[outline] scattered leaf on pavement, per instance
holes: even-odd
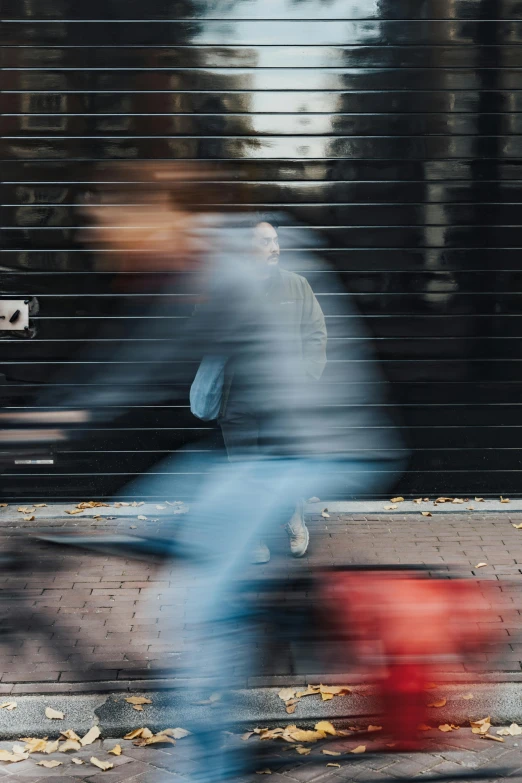
[[[124,739],[132,740],[140,737],[145,738],[149,738],[153,736],[153,733],[147,728],[140,728],[133,730],[128,733],[124,735]]]
[[[323,720],[314,725],[315,730],[321,732],[335,736],[337,732],[336,730],[330,721]]]
[[[166,735],[175,739],[181,739],[192,734],[189,730],[182,728],[179,727],[175,728],[168,728],[161,731],[160,733]]]
[[[476,569],[487,566],[487,563],[483,562],[479,562],[475,567]]]
[[[113,763],[105,761],[102,761],[97,758],[93,756],[90,759],[91,764],[92,764],[97,767],[103,771],[105,771],[114,767]]]
[[[322,753],[326,755],[337,756],[341,755],[341,752],[339,751],[334,751],[326,749],[324,749],[323,748]]]
[[[325,518],[330,518],[330,514],[328,513],[328,509],[324,509],[321,514],[322,517]]]
[[[482,497],[475,497],[475,502],[485,502],[484,498]]]
[[[432,516],[431,512],[427,511],[425,511],[421,512],[421,514],[426,517],[430,517]]]
[[[309,755],[311,751],[311,748],[308,748],[301,745],[296,745],[295,750],[301,755]]]
[[[241,735],[241,740],[245,741],[255,734],[255,732],[253,731],[248,731]]]
[[[70,515],[74,515],[83,513],[83,509],[79,509],[77,508],[75,509],[65,509],[65,513],[69,514]]]
[[[508,503],[511,501],[507,498],[503,498],[505,497],[500,496],[500,502],[503,503]]]
[[[139,705],[133,705],[132,708],[137,711],[144,711],[144,710],[143,706]]]
[[[326,764],[326,767],[330,767],[341,768],[341,765],[338,763],[330,762]]]
[[[493,735],[492,735],[488,733],[481,735],[483,739],[488,739],[503,743],[505,741],[502,737]]]
[[[512,526],[516,529],[522,529],[522,523],[520,524],[512,524]]]
[[[355,754],[364,753],[366,750],[366,746],[364,745],[360,745],[350,751],[350,753]]]
[[[98,726],[93,726],[87,733],[84,737],[80,739],[81,746],[86,746],[93,743],[101,734],[101,732]]]
[[[45,710],[45,714],[48,719],[64,720],[64,713],[60,711],[54,709],[48,706]]]
[[[371,733],[373,732],[377,732],[382,730],[382,726],[374,725],[370,725],[367,727],[367,731]]]
[[[43,760],[36,763],[38,764],[36,765],[41,766],[47,768],[54,768],[63,764],[62,763],[61,761],[53,760]]]
[[[120,745],[116,744],[112,749],[108,750],[108,753],[110,753],[116,756],[120,756],[122,753],[122,749]]]
[[[417,730],[422,731],[427,731],[431,730],[432,727],[426,724],[420,724],[417,726]]]
[[[296,695],[296,688],[284,688],[279,691],[278,696],[280,699],[286,702],[287,701],[294,698]]]
[[[502,728],[497,731],[497,735],[508,736],[517,736],[522,735],[522,727],[515,723],[513,723],[508,727]]]
[[[16,708],[17,706],[17,702],[13,701],[8,701],[1,704],[0,705],[0,709],[6,709],[10,711]]]
[[[133,696],[125,698],[125,702],[135,705],[152,704],[152,700],[149,699],[145,697],[137,696]]]
[[[47,754],[53,753],[57,751],[58,750],[59,742],[58,740],[54,740],[56,741],[47,742],[46,746],[43,752]]]
[[[438,726],[439,731],[444,732],[450,732],[453,730],[452,729],[451,725],[447,724],[443,724]]]
[[[37,508],[47,507],[47,504],[45,503],[41,503],[39,504],[34,504],[34,507]]]
[[[24,521],[34,521],[35,517],[34,513],[33,515],[25,516],[23,518]]]
[[[71,729],[66,729],[68,730],[62,730],[60,733],[63,738],[68,739],[79,741],[80,741],[80,738],[75,731]]]
[[[15,763],[29,758],[29,754],[27,753],[16,754],[6,750],[0,748],[0,761],[6,761]]]
[[[404,497],[400,496],[397,497],[389,499],[391,503],[397,503],[404,502]]]
[[[66,752],[70,750],[80,750],[82,746],[78,740],[68,739],[60,745],[59,744],[58,750],[61,752]]]
[[[484,735],[488,732],[491,726],[491,719],[488,715],[488,717],[475,721],[470,721],[472,733],[476,734],[480,734]]]
[[[47,738],[42,739],[36,738],[21,738],[21,741],[25,742],[24,752],[25,751],[29,753],[41,752],[45,752],[47,745]]]
[[[442,698],[438,700],[427,704],[428,707],[433,707],[438,708],[443,707],[445,706],[447,702],[446,698]]]
[[[462,699],[466,700],[470,700],[473,699],[473,695],[472,693],[469,693],[462,695]]]
[[[85,764],[84,763],[84,761],[78,758],[72,758],[72,762],[77,765]]]
[[[272,772],[269,768],[265,768],[267,769],[264,769],[256,771],[256,774],[263,775],[271,775],[272,773]]]
[[[397,505],[387,505],[389,506],[384,506],[384,510],[395,510],[397,507]]]

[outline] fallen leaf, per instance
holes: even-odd
[[[445,706],[447,702],[446,698],[442,698],[438,700],[427,704],[428,707],[440,708]]]
[[[392,503],[397,503],[404,502],[404,497],[400,496],[393,498],[389,501]]]
[[[29,514],[27,513],[32,513],[35,511],[35,507],[20,507],[16,510],[19,512]]]
[[[8,701],[1,704],[0,705],[0,709],[6,709],[10,711],[16,708],[17,706],[17,702],[13,701]]]
[[[0,748],[0,761],[6,761],[15,763],[29,758],[29,753],[24,753],[16,754],[6,750]]]
[[[99,507],[110,507],[110,504],[104,502],[96,501],[90,501],[86,502],[82,502],[76,505],[78,509],[83,509]],[[129,505],[123,503],[120,505]]]
[[[373,733],[371,732],[377,732],[382,730],[382,726],[374,725],[369,725],[367,728],[367,732]]]
[[[502,737],[493,735],[487,733],[482,735],[483,740],[484,739],[488,739],[503,743],[505,741]]]
[[[395,510],[397,507],[397,505],[391,505],[387,506],[384,506],[384,510]]]
[[[486,718],[475,721],[470,721],[472,733],[481,735],[486,734],[489,730],[491,726],[491,720],[490,716],[486,717]]]
[[[485,502],[483,497],[475,497],[475,502]]]
[[[47,742],[45,748],[43,752],[47,754],[53,753],[57,751],[58,750],[59,742],[58,740],[54,740],[56,741]]]
[[[454,498],[450,497],[439,497],[433,502],[436,504],[449,502],[453,502]]]
[[[485,562],[479,562],[475,567],[476,569],[487,566],[488,564]]]
[[[414,503],[419,504],[423,502],[423,499],[422,498],[418,498],[413,500]]]
[[[330,518],[330,514],[329,514],[327,509],[324,509],[321,514],[322,517],[325,518]]]
[[[34,504],[35,508],[38,508],[47,507],[47,505],[46,503],[42,503],[40,504]]]
[[[288,727],[283,734],[295,741],[302,742],[315,742],[326,737],[325,731],[300,729],[296,727]]]
[[[417,730],[422,731],[427,731],[431,730],[432,727],[426,724],[420,724],[417,726]]]
[[[73,758],[72,761],[74,764],[79,765],[84,764],[84,761],[78,758]]]
[[[33,521],[35,518],[34,514],[29,516],[24,516],[23,519],[25,521]]]
[[[147,728],[140,728],[133,730],[125,735],[124,734],[124,739],[130,740],[141,737],[144,738],[149,738],[153,736],[153,733]]]
[[[437,688],[439,684],[431,682],[424,685],[424,690],[432,690]]]
[[[324,720],[317,723],[314,727],[316,731],[323,732],[335,736],[336,734],[336,730],[331,722]]]
[[[422,511],[421,514],[426,517],[430,517],[432,516],[431,512],[426,511]]]
[[[51,707],[47,707],[45,710],[45,714],[48,719],[64,720],[64,713],[60,711],[55,710]]]
[[[316,695],[320,693],[320,687],[318,684],[317,686],[313,685],[308,685],[306,690],[297,692],[295,697],[300,698],[313,695]]]
[[[80,742],[83,747],[93,743],[101,734],[100,728],[97,726],[93,726],[87,733],[84,737],[80,739]]]
[[[19,745],[15,744],[12,748],[12,752],[16,754],[24,753],[25,752],[25,748]]]
[[[438,726],[439,731],[444,732],[450,732],[453,730],[452,729],[451,725],[447,724],[443,724]]]
[[[83,513],[83,509],[81,509],[75,508],[77,509],[67,510],[66,508],[65,513],[66,513],[70,515],[74,515]]]
[[[265,769],[256,771],[256,774],[263,775],[271,775],[272,773],[272,771],[268,768]]]
[[[139,705],[133,705],[133,707],[132,708],[137,711],[144,711],[144,710],[143,706]]]
[[[511,501],[507,498],[503,498],[505,497],[500,496],[500,502],[503,503],[508,503]]]
[[[335,696],[342,696],[351,693],[351,688],[347,686],[326,686],[321,684],[319,687],[320,694],[331,694]]]
[[[8,505],[7,503],[6,503],[0,503],[0,507],[4,508],[9,506]]]
[[[470,700],[473,699],[473,695],[472,693],[469,693],[462,695],[462,699],[466,700]]]
[[[326,755],[337,756],[341,755],[341,752],[339,751],[334,751],[326,749],[323,749],[321,752]]]
[[[66,729],[68,730],[63,730],[60,732],[62,737],[73,740],[80,741],[80,737],[77,735],[75,731],[71,729]]]
[[[79,740],[68,739],[60,745],[58,749],[61,752],[66,752],[70,750],[80,750],[82,746],[81,745]]]
[[[513,723],[508,727],[502,728],[497,731],[497,735],[508,736],[517,736],[522,735],[522,727],[515,723]]]
[[[286,706],[286,712],[289,714],[294,714],[296,710],[297,706],[297,700],[295,700],[295,702]]]
[[[122,749],[120,745],[116,744],[113,749],[108,750],[108,753],[110,753],[116,756],[120,756],[122,753]]]
[[[364,753],[366,750],[366,746],[364,745],[360,745],[350,751],[350,753],[355,754]]]
[[[311,750],[311,748],[304,747],[304,746],[299,745],[295,747],[295,750],[301,755],[306,755],[310,754]]]
[[[36,738],[21,738],[21,741],[24,741],[26,744],[23,750],[29,753],[40,752],[45,752],[47,745],[47,738],[42,739]]]
[[[516,529],[522,529],[522,523],[520,524],[513,524],[512,526]]]
[[[241,740],[246,741],[252,736],[256,733],[253,731],[248,731],[241,735]]]
[[[36,765],[41,766],[47,768],[54,768],[63,764],[62,763],[61,761],[53,760],[43,760],[36,763],[38,764]]]
[[[152,704],[152,700],[149,699],[145,697],[139,696],[131,696],[124,699],[128,703],[135,705]]]
[[[102,761],[97,758],[93,756],[93,757],[90,758],[90,763],[99,768],[103,771],[113,768],[113,763],[105,761]]]
[[[137,519],[140,520],[147,520],[147,517],[142,515],[138,515]]]
[[[454,504],[462,504],[465,502],[464,499],[460,498],[454,498],[452,502]]]
[[[330,767],[341,768],[341,765],[338,763],[337,763],[330,762],[326,764],[326,767]]]
[[[286,702],[291,699],[295,698],[296,694],[296,688],[284,688],[279,691],[278,696],[281,699]]]

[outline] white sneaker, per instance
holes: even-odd
[[[252,550],[251,555],[250,562],[253,564],[261,564],[269,562],[270,558],[270,551],[267,545],[263,541],[259,541]]]
[[[291,554],[295,557],[303,557],[307,551],[309,544],[309,531],[304,521],[303,514],[303,508],[301,503],[299,503],[292,517],[287,525],[287,530],[289,538]]]

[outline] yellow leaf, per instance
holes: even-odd
[[[4,508],[9,506],[8,505],[7,503],[6,503],[0,503],[0,507]]]
[[[286,712],[289,714],[294,714],[296,710],[297,705],[297,701],[296,703],[286,705]]]
[[[142,747],[147,745],[158,744],[170,744],[175,746],[176,742],[173,738],[162,732],[158,733],[149,738],[139,738],[134,740],[133,744],[137,747]]]
[[[296,694],[296,688],[284,688],[279,691],[278,696],[280,699],[286,702],[291,699],[295,698]]]
[[[392,503],[397,503],[404,502],[404,497],[400,496],[393,498],[389,501]]]
[[[265,769],[256,771],[256,774],[263,775],[271,775],[272,773],[272,771],[268,768]]]
[[[22,742],[23,741],[27,742],[24,748],[25,751],[30,753],[39,752],[45,752],[47,745],[47,739],[29,738],[22,738]]]
[[[17,702],[13,701],[8,701],[1,704],[0,705],[0,709],[6,709],[10,711],[16,708],[17,706]]]
[[[478,502],[485,502],[483,497],[475,497],[475,501]]]
[[[60,745],[58,749],[61,752],[66,752],[70,750],[80,750],[82,746],[78,740],[68,739]]]
[[[367,729],[368,732],[377,732],[382,730],[382,726],[374,725],[369,725]]]
[[[326,767],[330,767],[341,768],[341,765],[338,763],[337,763],[330,762],[326,764]]]
[[[6,750],[0,749],[0,761],[6,761],[15,763],[29,758],[29,753],[24,753],[16,754]]]
[[[137,711],[144,711],[144,710],[143,706],[139,705],[133,705],[132,708]]]
[[[417,726],[417,730],[422,731],[427,731],[431,730],[432,727],[426,724],[420,724]]]
[[[433,707],[438,708],[443,707],[445,706],[447,702],[446,698],[442,698],[438,700],[427,704],[428,707]]]
[[[101,734],[101,732],[98,726],[93,726],[87,733],[84,737],[80,739],[80,742],[83,747],[93,743]]]
[[[19,745],[15,744],[14,744],[12,748],[12,752],[16,754],[24,753],[25,752],[25,748]]]
[[[360,745],[349,752],[355,754],[364,753],[366,750],[366,746],[364,745]]]
[[[426,511],[422,511],[421,514],[426,517],[430,517],[432,516],[431,512]]]
[[[67,510],[66,508],[65,513],[66,513],[70,515],[74,515],[83,513],[83,509],[73,509]]]
[[[522,523],[520,524],[513,524],[512,526],[516,529],[522,529]]]
[[[318,731],[335,736],[336,734],[336,730],[330,721],[323,720],[314,725],[315,730]]]
[[[470,721],[471,729],[472,729],[472,733],[477,734],[486,734],[491,726],[491,717],[489,716],[485,718],[475,721]]]
[[[47,768],[53,768],[58,766],[62,764],[62,762],[55,760],[44,760],[37,762],[37,765],[40,766]]]
[[[505,497],[500,496],[500,502],[503,503],[508,503],[511,501],[507,498],[503,498]]]
[[[287,727],[289,728],[283,733],[290,738],[295,741],[302,742],[315,742],[320,739],[324,739],[326,737],[326,733],[323,731],[316,731],[301,729],[295,727]],[[291,728],[294,729],[290,731]]]
[[[147,728],[139,728],[134,730],[133,730],[128,733],[124,735],[124,739],[131,740],[139,737],[148,738],[153,736],[152,732]]]
[[[311,750],[311,748],[307,748],[303,746],[299,745],[295,747],[295,750],[301,755],[306,755],[310,754]]]
[[[58,749],[59,742],[58,740],[50,742],[47,742],[46,746],[43,752],[47,754],[53,753],[57,751]]]
[[[40,504],[34,504],[35,508],[38,508],[47,507],[47,505],[46,503],[42,503]]]
[[[301,691],[296,693],[296,698],[301,698],[307,696],[315,695],[321,692],[320,690],[320,686],[308,685],[306,689],[307,690]]]
[[[488,564],[484,562],[479,562],[475,567],[476,569],[487,566]]]
[[[50,719],[63,720],[64,716],[64,713],[60,711],[55,710],[51,707],[47,707],[45,710],[45,714],[48,719]]]
[[[76,758],[73,758],[72,761],[74,764],[79,765],[84,764],[84,761],[80,759]]]
[[[444,732],[450,732],[452,731],[452,727],[448,724],[443,724],[438,726],[439,731]]]
[[[473,695],[472,693],[469,693],[462,695],[462,699],[466,700],[470,700],[473,699]]]
[[[80,737],[77,735],[75,731],[71,729],[66,729],[68,730],[62,730],[60,733],[63,738],[73,740],[80,741]]]
[[[483,740],[484,739],[488,739],[503,743],[505,741],[502,737],[493,735],[487,733],[482,735]]]
[[[395,510],[397,507],[397,505],[387,505],[389,506],[384,506],[384,510]]]
[[[326,686],[321,684],[319,687],[320,694],[329,694],[341,696],[351,693],[351,688],[347,686]]]
[[[334,751],[326,749],[324,749],[323,748],[322,753],[326,755],[337,756],[341,755],[341,752],[339,751]]]
[[[508,727],[497,730],[497,735],[508,736],[518,736],[522,734],[522,729],[517,723],[513,723]]]
[[[421,498],[414,499],[413,503],[419,504],[423,502],[423,499],[422,498]]]
[[[110,762],[102,761],[93,756],[93,757],[90,758],[90,763],[99,768],[103,771],[105,771],[109,769],[112,769],[114,765]]]
[[[137,696],[133,696],[125,698],[125,702],[135,705],[152,704],[152,700],[149,699],[145,697]]]
[[[326,701],[331,700],[334,698],[334,694],[326,692],[325,693],[321,693],[321,697],[322,701]]]
[[[33,521],[35,518],[34,514],[29,516],[25,516],[23,517],[24,521]]]
[[[120,745],[116,744],[112,749],[108,750],[108,753],[114,754],[116,756],[120,756],[122,753],[122,749]]]
[[[460,498],[454,498],[452,502],[454,504],[462,504],[465,502],[464,499]]]

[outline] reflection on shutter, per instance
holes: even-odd
[[[0,371],[10,382],[1,387],[5,404],[32,408],[42,383],[52,385],[94,342],[97,327],[103,322],[112,339],[127,340],[131,322],[126,313],[127,296],[94,268],[93,259],[78,240],[76,206],[90,184],[93,162],[114,159],[232,159],[235,179],[223,191],[228,205],[244,203],[287,210],[328,237],[328,260],[339,270],[365,318],[400,413],[413,458],[396,492],[423,495],[521,494],[522,273],[520,268],[522,177],[522,94],[520,90],[522,23],[519,0],[157,0],[109,0],[4,0],[2,126],[3,186],[2,298],[31,298],[34,313],[28,338],[4,341]],[[167,407],[138,410],[101,430],[96,439],[56,444],[51,455],[36,454],[10,466],[2,483],[5,497],[104,497],[191,437],[197,424],[186,409]],[[327,280],[308,276],[335,332],[350,338],[350,323],[339,321]],[[195,485],[172,475],[171,495],[189,497]],[[186,310],[164,303],[170,316],[186,316]],[[89,385],[90,371],[86,364],[82,382]]]

